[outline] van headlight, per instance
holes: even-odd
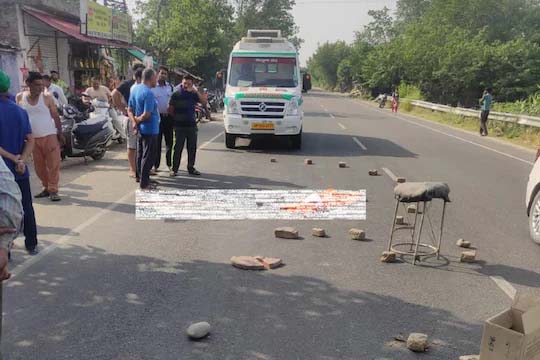
[[[229,99],[226,106],[226,110],[227,114],[240,114],[239,104],[236,100],[231,98],[232,99]]]
[[[298,116],[300,111],[299,104],[298,106],[298,101],[295,99],[293,99],[289,104],[287,110],[286,115],[291,116]]]

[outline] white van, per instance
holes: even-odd
[[[292,147],[296,149],[301,149],[303,116],[302,81],[297,50],[294,45],[282,37],[280,30],[249,30],[248,35],[235,45],[230,57],[224,103],[224,123],[227,148],[234,148],[237,137],[251,138],[257,136],[286,136],[290,138]]]

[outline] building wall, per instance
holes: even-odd
[[[21,88],[20,85],[20,72],[18,64],[18,59],[19,55],[15,52],[0,51],[0,69],[6,73],[10,77],[11,83],[10,92],[15,93],[19,92]]]

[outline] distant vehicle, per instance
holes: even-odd
[[[304,73],[303,75],[302,88],[302,92],[306,93],[310,90],[312,89],[311,76],[309,73]]]
[[[280,30],[248,30],[248,35],[235,45],[230,57],[224,103],[225,107],[224,114],[225,138],[227,148],[235,148],[236,137],[252,138],[258,136],[289,137],[293,149],[301,149],[303,116],[302,82],[298,54],[295,46],[286,39],[282,38]]]
[[[526,198],[527,214],[529,218],[529,227],[530,235],[533,241],[540,244],[540,161],[537,160],[540,156],[540,148],[537,152],[534,166],[529,176],[526,193]]]
[[[375,101],[378,102],[379,106],[381,109],[385,107],[387,102],[388,96],[387,94],[380,94],[376,99]]]

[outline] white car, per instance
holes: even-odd
[[[540,161],[537,161],[540,156],[540,150],[538,150],[536,156],[535,163],[529,176],[529,180],[527,185],[526,198],[527,213],[529,217],[529,228],[531,237],[535,243],[540,244]]]

